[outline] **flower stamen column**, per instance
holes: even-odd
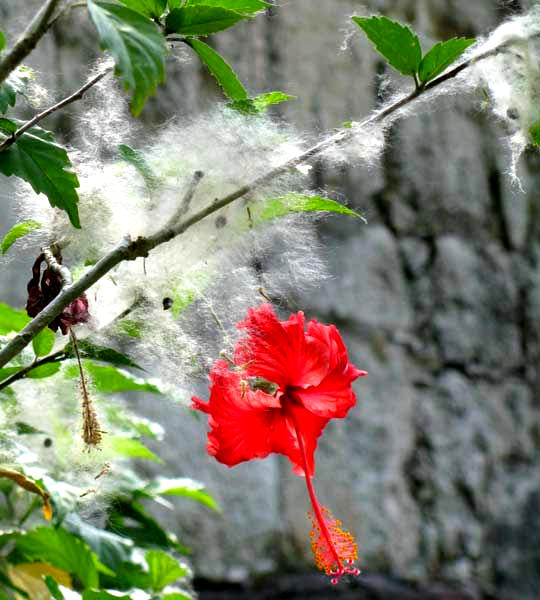
[[[344,574],[359,575],[361,570],[350,566],[357,560],[357,545],[353,537],[350,533],[340,529],[341,522],[336,520],[327,508],[320,505],[316,496],[309,470],[302,434],[294,415],[289,415],[293,423],[304,467],[306,484],[314,514],[310,515],[313,525],[313,529],[310,535],[312,542],[312,548],[318,567],[332,577],[331,583],[337,585],[340,579]]]

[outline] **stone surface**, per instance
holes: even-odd
[[[528,152],[522,160],[522,193],[506,179],[507,154],[498,125],[478,112],[481,94],[467,93],[444,98],[397,122],[388,132],[383,158],[368,167],[350,149],[346,163],[319,164],[314,171],[315,184],[343,197],[369,218],[369,226],[338,218],[329,219],[320,230],[332,277],[317,293],[297,299],[307,313],[340,326],[354,361],[371,374],[357,385],[359,404],[345,421],[330,423],[317,455],[317,479],[322,498],[360,538],[361,567],[368,573],[378,570],[420,583],[415,587],[368,575],[351,586],[329,592],[322,578],[286,579],[266,589],[242,587],[202,592],[200,598],[369,598],[534,600],[540,596],[540,303],[540,206],[537,193],[540,169],[539,156]],[[297,0],[215,39],[218,46],[254,93],[281,88],[299,99],[274,111],[311,138],[351,118],[359,119],[380,103],[383,67],[370,46],[349,24],[349,14],[378,11],[411,22],[426,41],[457,35],[484,34],[512,11],[534,2],[478,0],[321,1]],[[159,448],[170,475],[194,476],[206,483],[225,511],[220,517],[182,501],[168,518],[182,540],[193,547],[196,571],[207,578],[242,582],[249,574],[310,568],[304,483],[291,474],[287,461],[274,457],[228,470],[204,455],[205,426],[173,408],[151,402],[140,407],[148,415],[168,425],[167,439]],[[220,94],[204,70],[181,54],[182,60],[171,60],[168,82],[142,115],[147,128],[177,113],[187,114],[207,108]],[[70,27],[58,28],[31,62],[55,90],[74,90],[84,77],[79,66],[96,53],[92,34],[82,43],[79,31],[86,31],[84,14],[72,14]],[[1,301],[20,302],[22,261],[18,257],[2,269]],[[9,34],[22,28],[22,2],[3,0],[0,10]],[[0,198],[8,207],[14,192],[1,180]],[[1,235],[12,223],[7,207],[0,224]],[[67,138],[70,124],[56,116],[50,126],[60,125]],[[454,586],[426,586],[423,581],[454,581]],[[84,102],[69,110],[72,117],[87,108]],[[24,11],[40,2],[24,2]]]

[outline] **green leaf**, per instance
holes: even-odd
[[[0,51],[4,50],[6,44],[6,40],[5,35],[1,30],[0,33]]]
[[[179,592],[174,592],[172,593],[164,594],[163,596],[163,600],[193,600],[192,596]]]
[[[413,76],[417,73],[421,61],[422,55],[419,39],[409,28],[387,18],[374,16],[369,18],[352,16],[353,21],[362,29],[381,55],[385,57],[389,64],[403,74]]]
[[[145,446],[136,439],[116,436],[107,437],[107,443],[114,452],[122,456],[126,456],[131,458],[135,458],[149,460],[160,463],[163,461]]]
[[[151,18],[159,18],[164,12],[167,4],[167,0],[118,0],[123,4],[129,8]]]
[[[110,364],[120,366],[132,367],[140,370],[144,370],[128,356],[112,348],[94,344],[87,340],[78,340],[77,344],[80,356],[84,358],[96,360]],[[75,358],[76,356],[74,351],[72,341],[65,346],[64,351],[69,358]]]
[[[108,50],[112,55],[115,61],[115,74],[121,78],[125,90],[132,92],[131,112],[135,116],[139,115],[148,97],[155,94],[157,84],[165,82],[165,65],[166,47],[164,38],[156,24],[131,9],[107,2],[96,3],[91,0],[87,0],[89,12],[98,32],[102,49]]]
[[[457,58],[471,45],[475,43],[476,39],[457,38],[453,38],[444,42],[439,42],[432,47],[422,59],[419,68],[419,78],[421,83],[425,83],[437,76],[458,59]]]
[[[171,11],[167,16],[165,23],[167,33],[175,33],[187,36],[207,36],[213,33],[227,29],[243,19],[252,18],[247,15],[220,7],[216,7],[201,5],[178,8]]]
[[[233,101],[230,105],[233,109],[240,110],[241,112],[252,113],[262,113],[266,111],[269,106],[287,101],[297,97],[278,91],[268,93],[262,94],[253,98],[250,98]]]
[[[85,587],[98,587],[97,559],[86,544],[62,528],[39,527],[17,538],[16,546],[18,551],[30,560],[46,562],[77,576]]]
[[[186,6],[202,5],[220,7],[236,11],[242,13],[252,14],[271,6],[272,5],[261,0],[187,0]],[[171,3],[169,0],[169,6]]]
[[[32,78],[32,72],[27,66],[20,66],[8,76],[5,81],[0,84],[0,113],[6,113],[9,107],[15,107],[17,95],[25,95],[29,80]]]
[[[40,379],[49,377],[57,373],[61,368],[61,362],[53,362],[44,364],[32,370],[27,373],[26,377],[32,379]]]
[[[91,377],[94,387],[98,392],[107,394],[128,391],[144,391],[157,394],[162,394],[161,390],[155,385],[143,379],[135,377],[129,373],[111,366],[104,366],[95,364],[89,361],[84,361],[83,364],[85,370]],[[66,371],[67,378],[78,378],[79,374],[77,365],[71,365]]]
[[[153,591],[160,592],[163,588],[188,574],[188,569],[182,566],[169,555],[161,551],[157,551],[153,550],[146,553],[145,557],[149,570],[150,586]]]
[[[13,374],[21,370],[21,367],[2,367],[4,368],[0,368],[0,382],[2,381]]]
[[[167,5],[168,3],[169,10],[173,11],[171,10],[178,8],[179,8],[184,4],[184,0],[168,0]]]
[[[139,416],[131,414],[118,405],[109,405],[106,407],[107,421],[117,428],[131,434],[135,434],[139,436],[145,436],[154,439],[162,439],[164,434],[164,429],[160,424]]]
[[[233,100],[244,100],[248,98],[247,91],[239,80],[234,72],[227,62],[214,50],[209,46],[200,40],[190,39],[188,43],[198,55],[201,60],[207,67],[220,85],[227,96]]]
[[[132,600],[131,597],[126,595],[120,596],[116,594],[115,595],[111,594],[106,591],[102,590],[84,590],[82,594],[82,600]]]
[[[143,325],[139,322],[135,320],[131,319],[123,319],[116,325],[116,329],[119,334],[124,334],[130,337],[135,338],[142,338],[142,333]]]
[[[82,539],[100,559],[100,561],[108,566],[115,572],[123,562],[129,561],[133,547],[133,542],[129,539],[103,529],[95,527],[85,522],[75,513],[70,513],[63,522],[63,526],[71,533]]]
[[[183,275],[179,283],[172,289],[170,294],[173,301],[171,311],[174,317],[178,317],[179,313],[201,296],[203,291],[211,282],[214,276],[212,269],[204,262],[201,267],[197,265]]]
[[[158,478],[148,486],[146,491],[154,495],[161,495],[178,496],[190,498],[208,507],[217,512],[220,512],[220,509],[213,497],[206,491],[203,484],[188,478],[178,478],[174,479],[162,478]]]
[[[262,204],[256,205],[251,209],[253,222],[255,226],[290,214],[301,212],[331,212],[344,214],[356,217],[366,222],[364,218],[359,214],[333,200],[317,196],[309,196],[293,193],[284,196],[266,199]]]
[[[118,147],[121,158],[136,168],[139,173],[142,177],[148,189],[151,194],[159,185],[159,180],[148,164],[141,151],[133,149],[127,145],[122,144]]]
[[[540,120],[538,121],[537,121],[530,127],[529,132],[533,145],[540,146]]]
[[[17,435],[27,435],[44,434],[47,432],[38,429],[26,423],[21,421],[15,422],[16,431]]]
[[[0,335],[4,335],[13,331],[19,331],[25,327],[31,320],[27,315],[26,312],[17,310],[5,304],[0,303]]]
[[[39,332],[32,340],[32,346],[36,357],[40,357],[47,356],[51,351],[54,345],[55,341],[55,334],[53,331],[46,327]]]
[[[60,589],[57,583],[53,577],[47,574],[44,579],[46,585],[54,600],[66,600]]]
[[[15,225],[5,236],[1,242],[0,247],[2,254],[5,254],[15,241],[25,236],[35,230],[39,229],[43,226],[35,220],[28,220]]]
[[[108,520],[106,527],[118,534],[129,538],[133,540],[136,546],[154,549],[157,546],[166,549],[173,548],[179,552],[188,553],[187,549],[172,538],[161,526],[156,520],[149,516],[142,505],[129,499],[115,498],[108,512]]]
[[[55,143],[53,134],[38,127],[33,127],[18,138],[16,142],[0,153],[0,172],[7,176],[15,175],[28,182],[37,194],[44,193],[52,206],[66,211],[73,226],[80,229],[80,224],[77,206],[78,200],[76,189],[79,185],[76,174],[69,170],[71,163],[65,149]],[[0,119],[0,132],[7,137],[11,135],[13,126],[17,127],[17,123],[6,119]]]

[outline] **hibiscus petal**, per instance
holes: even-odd
[[[208,413],[211,430],[208,434],[207,450],[209,454],[215,457],[218,461],[230,466],[255,458],[265,458],[271,450],[269,436],[275,412],[280,412],[280,400],[259,390],[252,392],[239,374],[228,369],[226,361],[217,361],[210,376],[212,382],[209,402],[205,403],[195,396],[192,400],[192,408]]]
[[[356,397],[351,387],[351,383],[357,376],[357,369],[343,371],[336,369],[317,386],[310,387],[306,389],[294,389],[294,396],[302,405],[306,409],[318,416],[328,418],[343,418],[351,407],[356,403]]]
[[[318,438],[330,419],[317,416],[299,405],[291,403],[286,409],[291,416],[283,416],[282,412],[274,414],[269,440],[271,451],[287,456],[294,466],[292,471],[298,475],[305,475],[304,465],[298,442],[292,417],[296,422],[301,432],[310,476],[314,474],[314,456]]]
[[[239,328],[247,330],[248,335],[238,341],[235,350],[235,364],[244,365],[248,374],[263,377],[279,385],[283,389],[287,386],[297,386],[302,387],[318,384],[328,372],[329,359],[327,346],[318,339],[307,339],[304,330],[304,315],[302,311],[290,317],[288,321],[280,322],[269,304],[265,303],[258,307],[250,309],[246,319],[238,324]]]

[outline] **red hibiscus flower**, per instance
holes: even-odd
[[[314,456],[318,438],[331,418],[343,418],[357,400],[350,384],[358,377],[367,375],[349,362],[346,348],[336,327],[321,324],[314,320],[309,322],[305,331],[304,316],[301,311],[280,322],[270,305],[264,304],[249,310],[247,318],[237,325],[247,333],[236,344],[233,364],[222,360],[216,361],[210,374],[211,383],[209,403],[193,397],[193,408],[209,414],[208,452],[219,461],[231,467],[241,462],[278,453],[288,457],[296,474],[305,476],[313,511],[310,515],[313,525],[311,536],[317,566],[332,576],[332,583],[337,583],[344,573],[359,574],[359,570],[351,566],[357,558],[357,546],[351,534],[340,529],[341,523],[334,518],[329,510],[319,504],[313,488]]]

